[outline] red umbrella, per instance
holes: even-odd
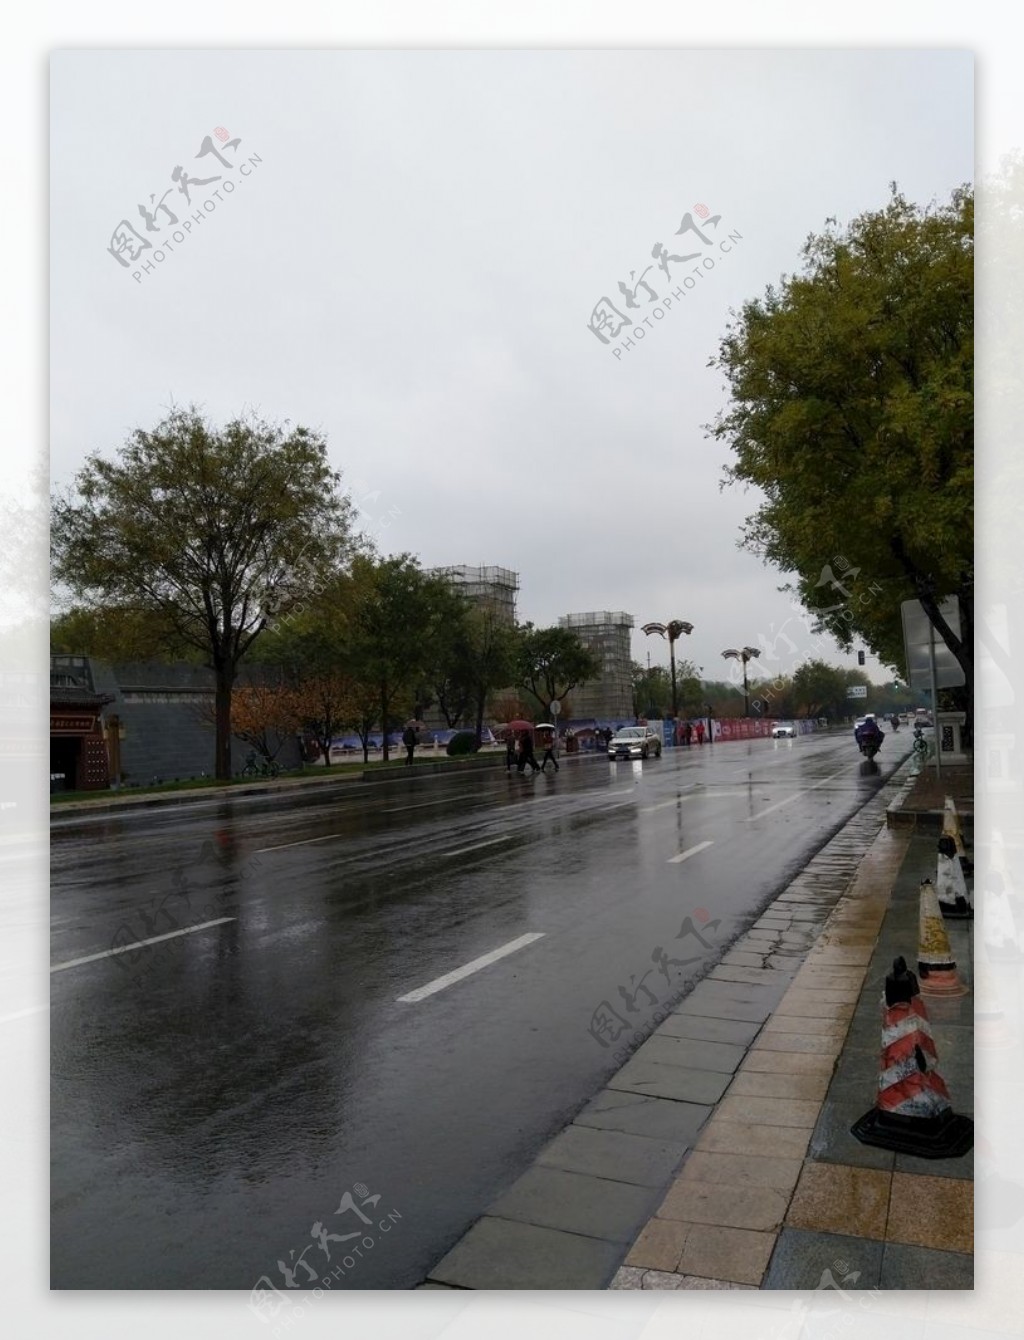
[[[528,730],[532,731],[534,728],[534,723],[520,719],[516,719],[508,723],[506,728],[519,731],[524,730]]]

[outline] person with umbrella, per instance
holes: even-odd
[[[520,736],[518,770],[521,775],[525,775],[526,764],[530,764],[533,770],[533,775],[540,771],[540,767],[535,757],[531,728],[523,730]]]
[[[512,769],[516,764],[516,735],[514,730],[510,726],[506,728],[505,738],[506,754],[506,767],[507,775],[510,775]]]
[[[553,763],[555,772],[559,771],[559,765],[557,759],[557,727],[548,723],[544,723],[537,728],[550,732],[546,738],[545,750],[540,768],[540,772],[546,772],[546,765],[549,760]]]

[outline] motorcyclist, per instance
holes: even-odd
[[[873,744],[876,749],[880,747],[884,736],[873,714],[868,714],[862,724],[855,729],[855,738],[861,750],[868,744]]]

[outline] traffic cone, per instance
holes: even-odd
[[[951,837],[943,836],[938,841],[937,875],[937,897],[942,917],[950,919],[970,919],[974,917],[961,864],[957,858],[955,843]]]
[[[907,967],[904,957],[894,960],[892,973],[886,977],[882,1017],[882,1044],[876,1105],[850,1128],[853,1135],[863,1143],[926,1158],[950,1158],[963,1156],[973,1146],[973,1120],[953,1112],[949,1093],[937,1067],[937,1055],[928,1018],[915,975]]]
[[[985,890],[983,904],[983,937],[986,953],[994,960],[1016,962],[1021,958],[1016,926],[1004,878],[997,868],[989,871],[985,881]]]
[[[926,995],[952,997],[967,994],[967,988],[960,979],[938,903],[935,886],[926,878],[920,885],[919,942],[918,970],[921,980],[921,991]]]
[[[975,978],[975,1015],[977,1043],[982,1050],[1006,1050],[1016,1047],[1019,1040],[1007,1023],[997,987],[990,979],[990,972],[983,971]]]
[[[944,803],[942,836],[953,838],[956,845],[956,853],[962,864],[965,873],[970,873],[973,869],[973,862],[967,857],[961,822],[956,808],[955,801],[951,796],[947,796]]]

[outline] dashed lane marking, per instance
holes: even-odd
[[[753,815],[746,816],[746,822],[755,821],[791,803],[812,791],[819,789],[838,777],[847,775],[848,770],[844,768],[834,773],[811,786],[797,792],[793,795],[766,808]]]
[[[180,930],[167,933],[130,944],[54,965],[50,969],[51,973],[61,971],[105,958],[115,956],[153,944],[193,933],[217,925],[236,920],[236,917],[222,917]]]
[[[707,840],[692,847],[668,859],[668,863],[680,863],[686,860],[714,844],[713,840]]]
[[[462,848],[444,851],[437,854],[442,857],[456,856],[512,840],[513,834],[508,835],[478,843]]]
[[[438,978],[422,987],[398,998],[399,1003],[416,1003],[477,972],[495,962],[544,937],[544,933],[528,933]]]

